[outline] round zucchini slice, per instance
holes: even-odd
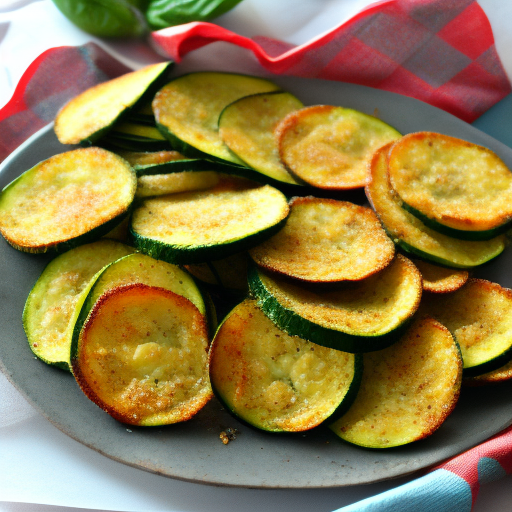
[[[348,202],[310,197],[292,199],[290,203],[290,214],[284,228],[272,237],[249,251],[251,258],[261,267],[299,280],[311,282],[324,282],[355,281],[363,279],[381,270],[390,263],[394,255],[394,244],[386,234],[374,212],[369,208]]]
[[[432,228],[454,237],[471,240],[487,240],[509,229],[512,218],[512,173],[498,156],[491,150],[463,140],[432,132],[420,132],[404,136],[391,147],[389,155],[388,166],[389,177],[391,185],[403,201],[403,206]]]
[[[173,151],[167,151],[156,153],[132,153],[128,155],[131,163],[137,174],[137,185],[136,198],[143,198],[183,192],[208,189],[216,185],[219,181],[219,175],[213,165],[206,160],[187,159],[177,152]]]
[[[394,261],[379,273],[360,281],[328,290],[299,285],[285,279],[274,276],[253,266],[249,271],[249,284],[252,294],[257,298],[259,306],[276,325],[291,335],[296,335],[320,345],[352,353],[366,352],[381,349],[395,342],[399,337],[407,323],[419,307],[422,290],[421,275],[415,266],[405,257],[397,255]]]
[[[146,167],[156,166],[167,163],[186,159],[183,155],[176,151],[172,150],[164,150],[162,151],[150,152],[128,151],[122,151],[118,152],[119,156],[120,156],[130,163],[135,170],[140,170]]]
[[[221,139],[218,128],[218,119],[223,109],[232,102],[242,97],[262,92],[278,90],[278,86],[267,80],[256,77],[229,73],[209,72],[196,72],[176,78],[163,87],[155,96],[152,105],[157,125],[162,132],[169,140],[172,146],[190,158],[211,158],[223,160],[243,165],[242,161],[231,152]]]
[[[54,365],[62,369],[69,370],[71,342],[74,326],[83,302],[97,273],[108,264],[133,252],[133,248],[119,242],[104,239],[72,249],[58,256],[47,265],[29,294],[23,312],[23,324],[30,348],[37,357],[48,364]]]
[[[88,89],[68,102],[58,113],[55,120],[54,130],[59,141],[64,144],[92,144],[110,130],[116,121],[131,108],[137,108],[137,105],[146,101],[146,97],[153,95],[165,79],[172,64],[171,62],[154,64],[121,76]]]
[[[492,371],[501,367],[512,358],[512,290],[486,280],[470,278],[464,286],[453,293],[433,296],[425,294],[421,306],[421,310],[437,319],[450,330],[460,346],[464,363],[464,376],[474,376]]]
[[[56,155],[38,164],[24,173],[4,188],[0,196],[0,232],[11,245],[22,251],[36,253],[45,252],[49,250],[62,251],[98,238],[120,223],[128,213],[134,198],[136,187],[136,176],[130,165],[117,155],[99,148],[91,147],[71,151]]]
[[[252,300],[246,300],[232,310],[220,326],[210,348],[209,361],[211,383],[215,394],[233,414],[252,426],[271,432],[297,432],[314,428],[333,415],[344,412],[353,400],[359,386],[361,371],[360,356],[318,346],[298,337],[292,337],[281,331],[271,322]]]
[[[489,384],[495,384],[511,380],[512,378],[512,360],[507,363],[501,367],[495,370],[473,377],[465,377],[463,380],[463,385],[472,387],[488,385]]]
[[[258,94],[241,98],[227,106],[222,112],[219,118],[219,134],[224,142],[243,162],[262,175],[270,179],[270,185],[276,181],[290,185],[301,186],[298,182],[291,176],[281,162],[274,136],[274,128],[286,115],[303,107],[302,102],[290,93],[282,91]]]
[[[425,260],[445,266],[456,268],[470,269],[488,262],[503,252],[506,244],[505,234],[486,241],[470,241],[460,240],[440,233],[426,226],[416,217],[402,208],[402,202],[391,187],[388,176],[388,145],[376,151],[369,168],[370,170],[366,190],[367,197],[389,235],[398,246],[407,253]]]
[[[210,188],[219,183],[219,177],[214,165],[204,160],[188,159],[176,151],[144,152],[137,152],[126,151],[118,153],[130,163],[137,174],[137,185],[136,198],[142,198]]]
[[[423,289],[428,292],[435,293],[449,293],[455,291],[464,285],[467,281],[469,277],[469,273],[467,270],[459,269],[455,269],[447,267],[442,267],[422,260],[412,259],[413,262],[420,272],[423,279]]]
[[[88,398],[118,421],[131,425],[150,426],[170,424],[190,419],[209,401],[212,395],[207,366],[208,338],[205,318],[189,300],[169,290],[138,283],[110,289],[98,299],[83,326],[71,357],[72,370],[77,382]]]
[[[96,275],[94,282],[88,291],[88,295],[83,304],[78,323],[85,320],[96,301],[111,288],[139,283],[151,286],[158,286],[169,290],[188,299],[197,307],[201,314],[206,315],[207,309],[203,296],[192,276],[177,266],[140,253],[134,253],[120,258],[113,262]],[[77,325],[75,335],[80,331],[82,325]]]
[[[143,252],[156,258],[179,264],[201,263],[226,257],[244,250],[271,236],[281,228],[287,217],[289,209],[286,197],[278,190],[268,185],[258,186],[245,180],[228,178],[220,181],[218,185],[208,190],[168,195],[144,200],[134,211],[132,217],[131,232],[135,246]]]
[[[342,439],[350,443],[369,448],[389,448],[404,445],[425,438],[438,429],[452,411],[459,397],[462,377],[462,362],[459,349],[450,332],[442,325],[430,318],[426,317],[415,321],[405,335],[395,344],[383,350],[367,353],[363,357],[364,367],[360,390],[353,405],[343,417],[330,425],[331,430]]]
[[[306,183],[319,188],[329,190],[344,190],[364,187],[367,175],[367,165],[374,151],[380,147],[401,137],[400,133],[379,119],[355,110],[341,107],[325,105],[318,105],[304,108],[287,115],[276,128],[275,133],[281,159],[293,176]]]

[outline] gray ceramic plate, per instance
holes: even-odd
[[[100,410],[81,393],[70,374],[48,366],[34,358],[27,344],[21,322],[22,311],[27,295],[49,258],[16,252],[0,239],[1,304],[0,325],[0,361],[2,369],[13,383],[36,408],[61,430],[78,441],[120,462],[171,477],[197,482],[235,486],[279,488],[332,487],[374,482],[407,474],[437,463],[477,444],[512,423],[512,383],[488,390],[464,389],[455,411],[437,432],[428,439],[406,447],[384,451],[365,450],[343,443],[326,429],[295,435],[270,435],[241,425],[223,410],[217,401],[213,401],[190,422],[163,428],[127,428]],[[305,104],[330,104],[347,106],[372,114],[377,111],[380,117],[404,133],[421,130],[444,132],[493,148],[512,169],[512,150],[445,112],[412,99],[364,87],[317,80],[278,78],[277,82],[301,98]],[[35,135],[4,162],[0,172],[0,186],[4,186],[23,171],[45,158],[69,148],[59,145],[49,126]],[[512,278],[509,268],[510,251],[479,271],[479,275],[511,288]],[[219,432],[228,427],[239,428],[238,439],[226,446],[219,441]]]

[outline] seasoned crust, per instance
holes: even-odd
[[[300,280],[312,282],[334,282],[347,280],[354,281],[366,278],[384,268],[390,263],[394,255],[394,244],[386,234],[374,212],[369,208],[344,201],[311,197],[293,198],[290,204],[290,214],[285,225],[277,234],[249,251],[251,257],[260,267]]]
[[[208,339],[205,318],[189,300],[168,290],[138,283],[111,289],[98,299],[82,329],[76,353],[72,360],[72,369],[79,386],[89,398],[118,421],[129,424],[145,426],[167,424],[188,420],[208,402],[212,395],[208,375],[207,361]]]
[[[438,232],[428,227],[419,219],[404,209],[401,200],[391,186],[388,177],[388,154],[391,144],[376,151],[369,165],[369,172],[365,190],[368,199],[388,233],[395,243],[411,254],[448,266],[456,268],[471,268],[484,263],[500,254],[505,249],[505,236],[501,235],[484,242],[478,241],[459,240]]]
[[[390,147],[388,166],[391,186],[408,206],[444,226],[464,231],[482,231],[491,230],[512,220],[512,174],[502,160],[493,152],[487,148],[453,137],[431,132],[420,132],[406,135]]]
[[[351,443],[372,448],[387,448],[404,445],[427,437],[437,430],[453,410],[459,397],[462,378],[462,362],[459,349],[448,329],[432,318],[422,317],[415,321],[407,332],[397,343],[383,350],[363,354],[363,376],[358,396],[350,409],[341,419],[329,426],[339,437]]]
[[[346,190],[364,187],[367,173],[367,163],[376,149],[400,137],[400,133],[385,123],[376,118],[348,108],[326,105],[317,105],[303,108],[286,116],[275,129],[275,136],[278,146],[280,158],[294,177],[310,185],[327,190]]]

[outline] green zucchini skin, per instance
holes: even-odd
[[[148,139],[139,138],[135,136],[120,136],[114,135],[109,132],[101,141],[97,142],[106,149],[110,149],[115,152],[116,150],[127,151],[141,151],[148,152],[163,151],[171,149],[169,144],[165,141],[161,141]]]
[[[369,167],[369,179],[365,188],[365,193],[370,204],[376,212],[387,234],[403,252],[430,262],[451,268],[472,269],[486,263],[500,255],[506,247],[505,238],[487,241],[492,250],[490,250],[485,242],[475,242],[459,240],[449,237],[429,228],[416,217],[402,208],[402,202],[392,190],[387,174],[387,154],[390,144],[378,150],[374,156]],[[425,244],[419,238],[424,235],[442,249],[448,244],[454,245],[453,242],[457,242],[458,249],[453,256],[453,251],[443,250],[437,250],[431,243]],[[482,244],[476,255],[470,257],[466,256],[472,249],[472,244]]]
[[[479,261],[477,265],[466,265],[455,263],[451,260],[445,259],[422,250],[415,247],[402,240],[394,240],[396,246],[407,256],[416,257],[428,262],[451,268],[473,270],[476,266],[480,266],[485,264],[501,255],[505,248],[505,246],[500,246],[498,250],[494,253],[489,253],[488,259]],[[393,237],[388,233],[391,238]]]
[[[177,87],[188,97],[198,98],[195,91],[189,96],[190,83],[200,80],[203,85],[208,83],[207,97],[201,96],[196,100],[206,107],[209,114],[208,133],[215,134],[216,128],[212,125],[218,121],[218,116],[226,105],[238,98],[258,92],[262,92],[280,89],[268,79],[236,73],[220,72],[195,72],[176,77],[158,91],[152,103],[157,128],[161,131],[162,135],[168,139],[174,149],[191,158],[201,158],[228,161],[242,166],[246,165],[225,145],[218,151],[209,143],[204,144],[205,139],[201,137],[201,142],[191,141],[187,135],[183,136],[182,129],[176,131],[172,126],[167,127],[165,121],[169,111],[180,113],[182,108],[181,104],[176,107],[175,100],[171,100],[172,108],[167,99],[168,87],[172,89],[178,83]],[[188,121],[197,120],[197,116],[193,115],[187,110]],[[221,101],[220,105],[212,106],[211,99],[215,101]],[[221,142],[220,137],[213,135],[217,142]],[[228,93],[227,81],[231,88]],[[181,90],[179,87],[186,84]],[[216,91],[212,96],[211,91]],[[203,117],[201,124],[205,121]]]
[[[214,162],[226,162],[225,160],[221,159],[197,149],[179,138],[167,129],[167,128],[156,120],[156,126],[162,134],[169,142],[172,148],[190,159],[210,160]],[[233,166],[238,164],[232,163]]]
[[[156,283],[146,282],[146,277],[134,279],[130,275],[137,273],[138,267],[151,264],[143,261],[148,257],[140,254],[134,253],[120,258],[103,267],[90,281],[73,329],[70,352],[71,356],[71,361],[76,357],[80,333],[100,291],[111,286],[121,286],[139,281],[145,284],[152,285]],[[194,277],[184,270],[176,269],[177,274],[181,276],[180,285],[187,282],[184,277],[190,278],[188,284],[196,288],[197,294],[182,295],[192,303],[206,319],[209,331],[215,327],[217,322],[214,309],[209,296],[198,284]],[[163,287],[178,294],[176,288],[169,286],[169,283],[158,283]],[[121,268],[122,274],[116,274],[116,266]],[[155,280],[151,276],[148,281]]]
[[[399,339],[408,328],[410,319],[404,322],[394,330],[379,336],[359,336],[329,329],[306,319],[281,304],[268,290],[259,278],[256,264],[250,264],[248,271],[248,280],[250,293],[256,298],[258,305],[276,326],[290,335],[297,336],[322,346],[342,351],[356,354],[378,350],[389,347]]]
[[[289,428],[275,424],[273,420],[259,418],[257,413],[253,418],[243,412],[244,406],[239,413],[235,405],[229,403],[229,389],[228,396],[224,396],[220,388],[224,387],[222,381],[223,377],[229,372],[228,368],[222,368],[217,360],[216,353],[225,355],[229,365],[231,357],[240,357],[244,359],[247,355],[244,351],[245,341],[240,346],[241,353],[237,354],[237,348],[231,353],[232,347],[228,348],[217,338],[222,337],[222,330],[225,324],[229,323],[232,314],[243,310],[248,303],[254,303],[253,313],[245,320],[254,326],[253,316],[265,318],[264,314],[252,299],[246,299],[233,307],[227,314],[217,329],[210,348],[209,358],[210,378],[213,392],[216,397],[227,410],[244,425],[277,435],[294,436],[307,430],[320,428],[325,425],[342,417],[350,408],[357,396],[363,376],[363,354],[353,354],[353,374],[341,401],[313,427],[310,423],[307,427]],[[286,336],[286,333],[280,331],[277,326],[268,327],[268,317],[265,321],[266,329],[266,343],[273,346],[274,335],[277,337]],[[238,331],[236,325],[230,324],[228,331],[234,330],[227,336],[237,336],[237,342],[245,337],[244,330]],[[299,347],[314,350],[314,344],[295,336]],[[250,381],[253,376],[250,372],[244,378]],[[246,339],[247,344],[251,346],[251,339]],[[260,348],[265,352],[265,346]]]
[[[164,84],[168,82],[170,72],[174,64],[171,60],[163,68],[158,75],[147,87],[143,93],[138,98],[134,98],[134,102],[130,105],[127,105],[119,111],[119,113],[105,125],[86,136],[81,139],[78,143],[80,146],[85,147],[91,146],[99,143],[100,139],[107,135],[112,129],[118,123],[129,117],[132,112],[136,112],[139,108],[150,102],[156,93]]]
[[[69,371],[69,346],[74,323],[91,284],[103,267],[121,257],[133,253],[133,248],[115,240],[103,239],[87,245],[82,246],[51,260],[46,266],[27,297],[22,315],[22,322],[30,348],[39,359],[52,366]],[[59,318],[66,321],[66,329],[58,328]],[[44,321],[45,326],[44,330],[47,338],[42,340],[41,325]],[[50,316],[55,312],[57,320]],[[64,289],[58,284],[64,282]]]
[[[54,254],[59,254],[81,245],[95,241],[107,234],[123,222],[123,220],[131,214],[136,186],[136,173],[130,168],[126,176],[127,180],[132,181],[131,187],[133,191],[130,201],[123,204],[123,210],[113,217],[106,219],[101,223],[84,232],[75,234],[66,239],[54,239],[40,244],[20,245],[14,238],[3,236],[11,246],[20,251],[35,254],[49,253]],[[88,148],[86,149],[77,149],[56,155],[33,166],[4,187],[0,194],[0,198],[10,193],[16,195],[18,185],[23,191],[23,181],[31,179],[33,174],[41,173],[41,169],[52,167],[56,161],[60,166],[68,160],[73,161],[74,155],[81,154],[82,164],[73,164],[78,168],[88,160],[89,154],[101,156],[108,156],[107,152],[99,148]],[[128,168],[128,163],[116,156],[117,159]],[[66,176],[71,176],[74,170],[72,167],[70,172],[66,171]]]
[[[100,139],[108,134],[116,124],[126,119],[134,112],[153,98],[156,93],[169,79],[169,75],[174,64],[175,63],[170,60],[167,66],[161,73],[149,86],[146,90],[134,104],[121,111],[117,117],[108,125],[84,139],[80,143],[81,146],[90,146],[96,144]]]
[[[512,221],[509,221],[492,229],[480,231],[474,230],[460,230],[444,225],[429,217],[410,205],[402,201],[402,208],[416,217],[428,227],[438,232],[448,236],[462,240],[475,241],[487,241],[506,232],[512,228]]]
[[[130,225],[129,235],[131,243],[140,251],[154,258],[178,265],[198,263],[205,263],[212,260],[217,260],[236,253],[244,251],[258,244],[264,240],[271,237],[283,227],[286,221],[286,218],[276,224],[258,232],[240,239],[218,245],[182,246],[166,244],[163,242],[143,236],[135,232]]]
[[[170,132],[165,126],[157,123],[158,128],[168,141],[173,150],[177,151],[187,157],[189,162],[196,161],[199,167],[199,162],[204,162],[204,166],[208,168],[207,170],[215,170],[223,173],[250,179],[256,182],[264,184],[268,184],[280,190],[289,195],[302,195],[311,192],[311,187],[302,185],[298,185],[288,184],[265,175],[245,165],[227,161],[201,151],[183,141]]]
[[[463,378],[472,377],[477,377],[484,374],[497,370],[505,365],[512,360],[512,347],[506,351],[491,360],[479,365],[471,367],[463,367]]]
[[[354,377],[346,394],[342,403],[334,410],[332,414],[314,429],[322,428],[329,423],[334,422],[341,418],[350,409],[356,398],[361,384],[363,373],[363,354],[355,354],[354,365]],[[241,416],[233,409],[212,382],[212,391],[215,397],[227,411],[242,424],[250,428],[267,432],[274,435],[290,437],[298,437],[303,435],[305,431],[292,432],[281,430],[272,430],[263,428],[260,424],[252,423]]]

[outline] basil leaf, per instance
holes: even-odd
[[[237,5],[242,0],[151,0],[148,8],[146,12],[146,18],[151,29],[156,30],[193,21],[207,21],[223,14]]]
[[[70,21],[81,29],[90,34],[101,37],[127,37],[142,36],[147,30],[147,26],[142,13],[147,6],[148,0],[52,0],[57,7]]]

